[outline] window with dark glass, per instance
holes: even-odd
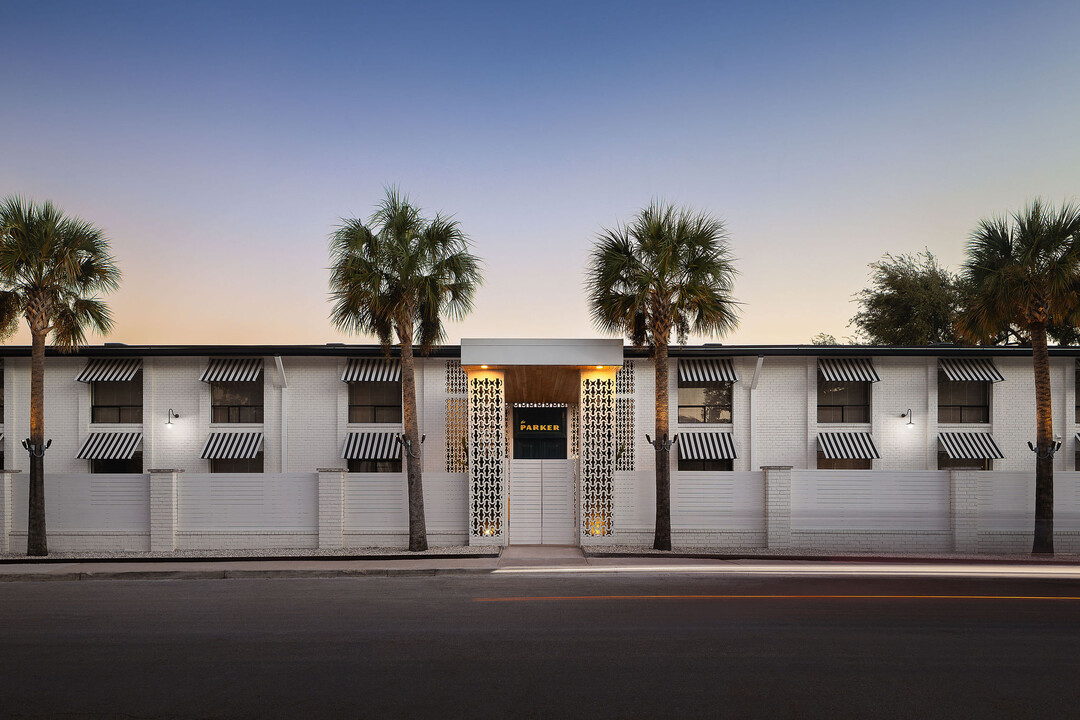
[[[1080,367],[1075,372],[1074,396],[1075,398],[1075,422],[1080,425]]]
[[[263,452],[261,451],[253,458],[229,459],[210,459],[210,473],[262,473],[264,465],[263,456]]]
[[[349,382],[349,413],[348,422],[353,423],[402,423],[402,399],[400,382],[386,381],[388,382]]]
[[[967,459],[959,458],[955,459],[951,458],[943,451],[939,450],[937,457],[938,470],[970,470],[987,471],[992,470],[992,460],[986,459]]]
[[[91,383],[91,423],[141,423],[143,410],[143,390],[142,373],[140,369],[130,381],[100,381]]]
[[[733,471],[733,460],[727,459],[693,460],[678,457],[678,470],[681,472],[687,471],[691,472],[700,471]]]
[[[402,459],[389,460],[351,459],[348,462],[348,471],[352,473],[398,473],[402,472]]]
[[[211,423],[263,423],[263,377],[261,373],[255,381],[247,382],[234,381],[220,382],[211,382]]]
[[[826,458],[824,453],[820,450],[817,451],[817,469],[854,470],[868,470],[872,469],[872,460],[868,458],[861,459]]]
[[[90,474],[141,474],[143,471],[143,454],[141,450],[135,451],[130,459],[114,459],[110,460],[94,459],[90,460]]]
[[[870,382],[854,381],[829,381],[819,372],[817,376],[817,423],[870,423]]]
[[[680,378],[678,388],[678,423],[732,423],[732,382],[708,381],[685,381]]]
[[[990,403],[991,383],[986,381],[953,381],[948,379],[943,372],[939,371],[938,386],[938,423],[989,423],[990,419],[989,407]]]

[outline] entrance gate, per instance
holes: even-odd
[[[509,486],[509,544],[576,544],[575,500],[574,495],[576,461],[569,459],[515,460],[510,461]]]

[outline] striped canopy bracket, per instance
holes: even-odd
[[[221,358],[211,359],[201,378],[203,382],[255,382],[263,370],[263,359],[259,357],[253,358]]]
[[[833,382],[879,382],[881,379],[869,358],[819,358],[818,363],[819,370],[826,381]]]
[[[84,442],[77,455],[77,459],[104,460],[130,460],[141,442],[143,437],[141,432],[97,432],[90,434]]]
[[[970,359],[940,358],[938,364],[949,381],[980,381],[994,383],[1004,381],[1004,377],[996,367],[991,359],[978,358]]]
[[[401,374],[400,361],[392,360],[365,358],[350,358],[342,376],[342,382],[400,382]]]
[[[679,432],[677,441],[680,458],[688,460],[725,460],[738,458],[731,432]]]
[[[941,432],[938,437],[941,446],[950,459],[972,459],[985,460],[1001,459],[1005,457],[990,433],[980,432]]]
[[[721,358],[711,358],[707,359],[679,359],[679,379],[688,382],[738,382],[739,379],[730,360]]]
[[[225,459],[255,459],[263,448],[263,432],[212,432],[203,448],[201,458],[218,460]]]
[[[342,458],[349,460],[395,460],[401,458],[401,447],[397,439],[397,434],[388,432],[356,432],[347,434],[342,453]]]
[[[880,454],[874,442],[870,433],[854,432],[818,433],[818,445],[826,459],[880,459]]]
[[[85,383],[95,382],[124,382],[131,381],[142,368],[142,358],[94,358],[89,360],[86,366],[75,380]]]

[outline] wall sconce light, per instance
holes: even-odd
[[[907,418],[908,420],[906,427],[910,430],[914,429],[914,425],[912,415],[912,410],[909,408],[906,412],[901,414],[900,418]]]
[[[170,430],[174,427],[173,419],[178,419],[181,417],[177,414],[170,408],[168,411],[168,418],[166,424],[166,428]]]

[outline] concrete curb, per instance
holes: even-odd
[[[272,569],[262,570],[233,570],[147,571],[85,572],[0,574],[0,582],[81,581],[126,580],[196,580],[219,579],[322,579],[372,577],[404,577],[490,574],[496,568],[356,568],[335,570]]]
[[[1020,556],[995,556],[973,557],[870,555],[784,555],[700,553],[681,553],[677,551],[666,553],[601,552],[584,551],[583,556],[588,559],[615,559],[624,558],[665,560],[672,559],[735,561],[825,562],[844,563],[870,562],[875,563],[964,564],[1013,564],[1047,566],[1058,565],[1071,567],[1080,565],[1080,557],[1071,555],[1067,559],[1053,556],[1043,558]]]

